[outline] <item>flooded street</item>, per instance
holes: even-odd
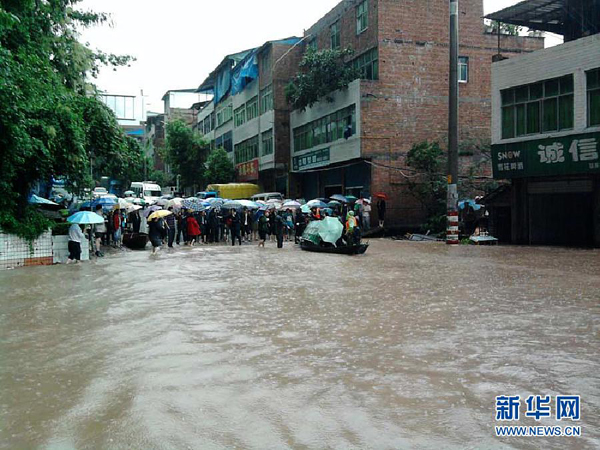
[[[374,240],[364,257],[305,253],[289,244],[280,252],[275,248],[212,246],[176,249],[153,258],[149,252],[122,252],[76,266],[32,267],[0,272],[0,448],[98,449],[365,448],[600,448],[600,251],[556,248],[482,247]],[[581,395],[581,438],[498,438],[494,435],[496,395]],[[554,418],[541,420],[541,425],[556,425]],[[527,418],[518,425],[538,424]]]

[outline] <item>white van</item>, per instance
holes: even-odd
[[[275,200],[279,200],[283,201],[283,195],[280,193],[274,192],[270,192],[268,193],[260,193],[252,196],[251,199],[253,201],[261,200],[266,202],[266,201],[274,199]]]
[[[130,188],[134,192],[136,197],[143,198],[147,204],[151,203],[155,203],[162,195],[161,187],[157,184],[153,182],[149,181],[143,182],[132,182]]]

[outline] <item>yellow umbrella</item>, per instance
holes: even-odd
[[[149,215],[147,220],[150,221],[155,219],[162,218],[169,215],[173,214],[172,211],[164,210],[160,210],[156,211]]]

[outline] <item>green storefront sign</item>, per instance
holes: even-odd
[[[595,173],[600,173],[600,133],[589,133],[561,137],[506,144],[492,145],[493,174],[496,179],[561,175]]]
[[[326,148],[307,153],[293,158],[293,171],[306,170],[312,168],[323,166],[328,164],[330,160],[330,148]]]

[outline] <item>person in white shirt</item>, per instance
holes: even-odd
[[[95,212],[99,215],[103,217],[104,221],[101,223],[95,225],[95,243],[96,251],[95,253],[97,257],[101,257],[105,255],[100,251],[101,243],[105,236],[107,232],[106,217],[103,212],[101,205],[97,205]]]
[[[365,199],[364,203],[363,214],[363,227],[365,231],[369,230],[370,228],[371,203],[368,199]]]
[[[69,239],[68,244],[69,255],[67,260],[67,264],[73,263],[77,263],[81,258],[81,242],[86,238],[78,224],[72,224],[69,229],[68,235]]]

